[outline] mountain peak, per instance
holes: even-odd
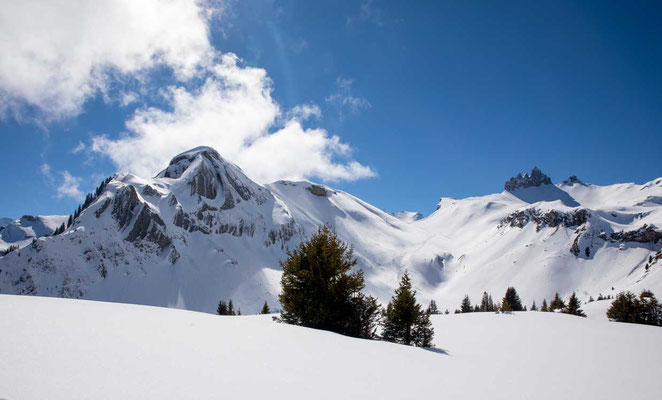
[[[544,185],[548,185],[552,183],[550,178],[545,174],[541,170],[534,166],[530,174],[526,172],[523,176],[520,172],[517,176],[509,178],[505,183],[504,187],[506,191],[511,192],[518,189],[530,187],[536,187]]]

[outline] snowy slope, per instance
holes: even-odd
[[[61,224],[67,220],[68,216],[62,216],[58,215],[50,216],[39,216],[25,215],[16,221],[9,218],[0,218],[0,250],[5,249],[12,245],[16,245],[23,246],[30,243],[33,238],[45,236],[52,234]]]
[[[394,216],[342,191],[310,182],[280,181],[265,185],[258,184],[211,148],[201,147],[175,156],[167,167],[153,179],[118,173],[103,189],[100,194],[64,234],[21,241],[21,249],[0,258],[0,292],[90,299],[171,307],[213,312],[219,300],[231,298],[245,312],[256,312],[265,300],[276,306],[281,270],[278,262],[286,256],[286,249],[295,247],[324,223],[331,225],[342,239],[353,245],[359,268],[365,270],[366,290],[387,303],[402,273],[409,269],[422,301],[436,300],[441,309],[455,310],[466,293],[476,303],[485,289],[498,300],[509,286],[515,286],[526,304],[551,298],[556,291],[566,296],[575,290],[582,300],[625,290],[639,291],[645,287],[662,293],[662,179],[642,185],[622,184],[603,186],[587,184],[574,177],[555,185],[539,170],[509,179],[502,193],[464,199],[442,198],[434,214],[419,220],[410,213]],[[657,258],[646,271],[649,257]]]
[[[230,398],[255,399],[417,399],[430,398],[469,399],[590,399],[661,398],[662,328],[608,322],[550,313],[518,313],[511,315],[484,313],[442,316],[433,316],[437,348],[433,351],[383,342],[355,339],[327,332],[274,323],[269,316],[223,317],[187,311],[108,303],[0,295],[0,330],[4,333],[0,345],[0,397],[10,399],[207,399]]]

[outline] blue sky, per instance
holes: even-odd
[[[29,4],[0,12],[18,23],[0,29],[16,35],[19,44],[3,51],[7,64],[0,67],[0,134],[3,138],[1,215],[70,213],[84,193],[93,189],[102,178],[120,169],[141,168],[150,171],[175,154],[161,154],[145,165],[139,164],[152,153],[133,154],[132,148],[166,153],[178,146],[150,147],[165,129],[164,141],[183,141],[180,147],[210,144],[185,142],[189,131],[203,125],[221,126],[224,137],[213,139],[218,151],[264,180],[282,177],[308,178],[345,190],[387,211],[414,210],[429,214],[440,196],[463,197],[500,192],[507,178],[537,165],[557,183],[573,174],[590,183],[646,182],[662,175],[658,151],[662,136],[662,9],[659,2],[555,1],[534,2],[440,1],[413,4],[399,1],[249,1],[213,2],[214,14],[198,20],[194,3],[190,19],[175,22],[163,18],[163,31],[133,32],[125,47],[113,38],[127,29],[122,14],[106,33],[77,31],[67,21],[84,19],[87,15],[58,14],[49,22],[95,42],[66,42],[72,36],[64,33],[59,40],[43,33],[43,49],[60,46],[64,65],[38,64],[27,55],[34,43],[19,47],[21,38],[50,27],[36,23],[21,25],[20,13],[32,12]],[[324,161],[311,171],[307,165],[283,166],[303,150],[289,145],[308,136],[318,138],[309,149]],[[246,88],[225,97],[227,82],[240,76]],[[155,56],[137,64],[122,55],[154,51]],[[200,54],[214,53],[215,61],[191,72],[190,65],[201,65]],[[244,113],[230,114],[231,124],[219,110],[237,105]],[[62,85],[52,85],[63,71],[89,71],[62,79]],[[264,140],[263,146],[230,145],[237,136],[242,142]],[[197,138],[212,138],[217,133],[202,129]],[[88,57],[100,64],[81,65],[79,59]],[[231,72],[216,75],[212,70],[220,65]],[[219,57],[232,53],[240,59],[219,61]],[[289,139],[270,139],[291,129]],[[45,75],[50,78],[39,86],[34,81]],[[271,161],[274,150],[286,158]],[[50,96],[47,103],[38,96],[44,91]],[[208,110],[204,115],[197,111],[202,103]],[[178,10],[170,18],[189,15]],[[150,40],[132,40],[144,33]],[[192,118],[201,124],[186,124]]]

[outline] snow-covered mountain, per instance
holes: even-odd
[[[423,302],[434,298],[442,308],[455,309],[466,293],[476,302],[485,289],[499,298],[508,286],[515,286],[527,303],[550,297],[557,291],[565,296],[574,291],[584,298],[626,289],[662,291],[662,230],[662,178],[642,185],[624,184],[601,186],[587,184],[574,177],[555,185],[539,170],[509,179],[502,193],[460,200],[442,198],[435,213],[419,220],[411,212],[396,216],[376,208],[347,193],[310,182],[280,181],[265,185],[259,185],[209,147],[200,147],[174,157],[168,167],[150,180],[122,173],[110,180],[63,234],[28,240],[21,249],[0,257],[0,292],[93,299],[174,307],[213,312],[219,300],[230,298],[246,313],[256,312],[265,300],[275,305],[280,286],[279,260],[322,224],[330,224],[342,239],[353,244],[359,267],[365,271],[367,291],[387,302],[405,269],[409,269]]]
[[[25,215],[16,221],[9,218],[0,218],[0,250],[4,250],[13,245],[23,246],[28,243],[34,238],[51,235],[61,224],[67,220],[68,216],[62,216],[58,215],[50,216],[39,216]]]

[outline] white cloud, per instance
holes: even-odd
[[[40,169],[41,173],[48,183],[52,184],[54,182],[54,178],[51,171],[51,167],[48,163],[43,163],[40,167]]]
[[[321,109],[317,105],[313,104],[300,104],[302,105],[297,105],[287,112],[286,117],[288,119],[295,119],[299,121],[304,121],[312,118],[315,119],[320,119],[322,115]]]
[[[71,152],[75,154],[79,153],[85,149],[86,148],[85,144],[81,141],[79,141],[76,147],[71,150]]]
[[[233,54],[224,54],[212,69],[212,73],[200,88],[192,89],[173,87],[169,89],[171,109],[147,108],[138,109],[126,124],[128,132],[117,140],[105,136],[95,136],[92,141],[92,150],[106,155],[122,170],[145,176],[154,174],[165,167],[172,156],[196,146],[207,145],[216,148],[223,156],[236,163],[254,179],[265,182],[281,179],[296,179],[319,177],[328,180],[350,180],[374,176],[374,172],[369,168],[349,159],[350,147],[322,129],[304,130],[299,122],[303,116],[308,117],[320,114],[318,107],[307,105],[295,107],[283,127],[273,131],[282,116],[279,106],[271,96],[272,89],[271,82],[264,69],[242,66],[240,60]],[[337,161],[341,157],[345,162]]]
[[[46,120],[60,119],[78,114],[85,100],[99,91],[106,92],[112,79],[129,79],[137,77],[159,64],[171,67],[178,79],[184,80],[193,76],[198,68],[208,62],[213,51],[210,45],[208,23],[213,11],[219,9],[219,2],[188,0],[72,0],[68,1],[32,0],[28,1],[5,1],[0,8],[0,52],[5,55],[0,58],[0,116],[11,114],[19,118],[27,106],[39,109]]]
[[[66,170],[62,172],[63,180],[62,184],[57,188],[57,198],[68,197],[72,198],[78,201],[82,200],[84,196],[83,192],[79,188],[80,183],[83,178],[73,176]]]
[[[339,77],[336,80],[336,92],[332,94],[325,99],[328,103],[335,105],[338,109],[339,115],[341,119],[344,118],[344,110],[346,109],[350,111],[350,113],[356,114],[361,109],[366,108],[371,108],[371,104],[366,98],[354,96],[351,87],[353,83],[353,80],[345,78]]]
[[[346,22],[347,26],[357,24],[361,22],[369,22],[374,24],[379,27],[384,27],[384,21],[382,9],[374,5],[375,1],[373,0],[363,0],[360,5],[359,11],[359,15],[349,16],[346,18]]]

